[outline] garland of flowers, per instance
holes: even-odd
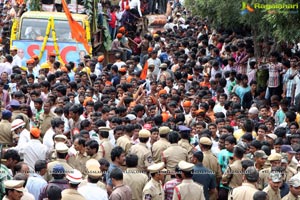
[[[86,33],[86,37],[88,42],[91,42],[91,36],[90,25],[88,20],[85,21]],[[90,46],[88,54],[91,55],[92,53],[92,48],[90,45],[89,48]]]
[[[43,42],[39,55],[39,60],[41,59],[45,50],[49,35],[50,34],[51,22],[53,18],[51,16],[48,20],[48,22],[46,30],[46,34],[44,38]]]
[[[57,43],[57,39],[55,29],[55,25],[54,20],[55,19],[51,18],[51,22],[52,34],[54,46],[54,48],[56,52],[56,56],[57,56],[60,63],[64,64],[64,63],[61,57],[58,44]]]
[[[46,34],[44,38],[41,50],[40,49],[39,59],[41,59],[45,50],[47,42],[49,37],[50,32],[50,28],[52,31],[52,35],[54,46],[54,48],[56,52],[58,59],[61,63],[64,63],[60,55],[59,48],[57,43],[57,39],[55,29],[55,25],[53,17],[50,17],[48,20],[48,22],[46,30]]]
[[[15,39],[16,41],[16,36],[17,28],[19,24],[19,23],[18,19],[14,19],[13,22],[12,29],[11,30],[12,34],[10,39],[10,43],[12,46],[12,43]]]

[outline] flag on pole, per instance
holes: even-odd
[[[81,26],[79,22],[75,21],[72,16],[65,1],[66,0],[62,0],[63,9],[64,9],[66,15],[69,22],[70,27],[71,31],[71,34],[72,38],[78,42],[82,43],[89,54],[91,53],[91,47],[90,47],[86,38],[86,33],[85,29]]]
[[[145,62],[147,63],[145,63],[141,73],[140,78],[141,80],[145,80],[147,77],[148,65],[148,61]]]

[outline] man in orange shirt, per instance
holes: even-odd
[[[200,87],[208,87],[210,90],[211,85],[210,87],[210,81],[209,83],[210,77],[210,75],[206,73],[204,73],[204,81],[202,82],[200,82]]]

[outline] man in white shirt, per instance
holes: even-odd
[[[154,71],[152,72],[153,76],[158,77],[159,69],[159,68],[161,64],[161,62],[159,58],[157,58],[157,50],[156,52],[155,50],[151,52],[151,57],[147,60],[148,64],[148,66],[153,65],[154,65]]]
[[[13,57],[10,55],[6,55],[4,61],[4,63],[0,63],[0,73],[1,75],[4,71],[5,72],[10,76],[12,73],[12,67]]]
[[[21,148],[20,152],[21,156],[23,153],[24,157],[24,162],[29,165],[30,170],[34,171],[34,166],[37,160],[46,160],[47,151],[47,147],[41,143],[39,139],[41,132],[38,128],[32,128],[30,131],[30,136],[31,138],[29,142],[25,146]]]
[[[107,191],[97,186],[97,182],[99,181],[102,174],[100,170],[100,165],[98,161],[94,159],[91,159],[86,162],[86,166],[88,175],[88,183],[78,188],[78,192],[87,200],[107,200],[108,198]]]
[[[48,152],[52,151],[54,148],[54,139],[53,137],[54,135],[63,134],[64,130],[64,126],[65,122],[60,118],[55,118],[51,120],[51,128],[48,129],[45,134],[43,138],[43,144],[48,147],[47,148]]]
[[[20,67],[22,66],[22,60],[17,53],[18,51],[17,47],[16,46],[12,46],[10,49],[10,53],[13,57],[12,67],[13,66],[15,66],[16,65]]]
[[[13,132],[14,131],[19,137],[18,143],[16,147],[10,148],[19,152],[21,148],[27,144],[30,140],[30,133],[25,127],[25,122],[21,119],[16,119],[12,122],[11,126],[12,125],[11,131]]]
[[[114,62],[116,63],[112,64],[118,66],[118,70],[123,66],[127,65],[125,64],[127,63],[123,62],[121,58],[122,58],[121,54],[120,53],[116,53],[115,56],[116,61]]]
[[[139,14],[141,18],[142,16],[142,15],[140,7],[141,5],[140,0],[130,0],[129,3],[130,9],[137,9],[137,10]]]

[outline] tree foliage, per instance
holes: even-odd
[[[246,27],[251,28],[251,31],[256,33],[257,38],[266,38],[264,37],[274,38],[277,42],[288,41],[294,41],[300,38],[300,2],[296,0],[257,1],[253,0],[226,0],[222,1],[214,0],[185,0],[185,6],[195,15],[199,15],[202,17],[207,17],[209,21],[214,28],[225,28],[231,30],[243,29]],[[298,3],[298,10],[278,9],[269,10],[263,9],[256,9],[252,12],[243,11],[241,8],[243,2],[253,7],[254,3],[258,3],[278,4],[282,3],[289,4],[287,3],[293,4]]]

